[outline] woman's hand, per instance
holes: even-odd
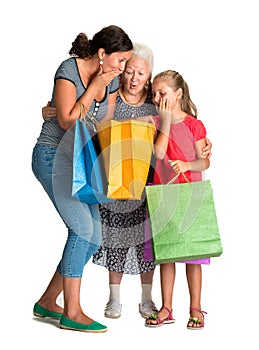
[[[44,120],[48,120],[53,117],[56,116],[56,109],[55,107],[51,107],[51,103],[52,102],[48,101],[47,105],[43,107],[42,108],[42,116]]]
[[[121,72],[117,70],[113,70],[108,72],[103,73],[102,67],[100,67],[100,69],[97,75],[94,77],[89,86],[94,86],[95,90],[100,90],[108,86],[113,79],[121,74]]]
[[[149,116],[140,116],[133,118],[135,120],[144,122],[153,123],[151,124],[155,125],[155,123],[152,115],[147,115]]]
[[[212,154],[211,149],[212,149],[212,145],[211,141],[207,138],[205,139],[206,141],[206,146],[202,148],[202,156],[208,158],[209,160]]]

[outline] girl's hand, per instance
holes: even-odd
[[[170,165],[176,173],[177,174],[184,173],[189,170],[188,162],[186,162],[179,160],[169,160],[169,163]]]
[[[157,106],[157,111],[159,115],[163,118],[167,119],[167,118],[171,120],[171,106],[166,98],[161,98],[159,104],[158,108]]]

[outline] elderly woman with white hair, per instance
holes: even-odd
[[[116,318],[121,316],[120,284],[124,274],[140,274],[142,290],[141,302],[139,305],[139,311],[142,317],[147,318],[158,311],[156,308],[151,295],[154,266],[153,262],[144,260],[144,243],[145,239],[144,228],[146,216],[146,202],[144,196],[142,200],[117,200],[111,203],[106,203],[100,206],[100,211],[102,227],[102,243],[100,249],[93,255],[93,262],[106,267],[109,271],[109,283],[110,293],[108,302],[105,308],[105,317]],[[124,71],[121,76],[121,82],[118,96],[117,96],[114,119],[119,120],[136,118],[141,121],[141,117],[157,115],[156,108],[152,102],[151,89],[151,78],[153,67],[153,55],[152,50],[147,46],[136,42],[133,46],[133,54],[127,63]],[[152,167],[151,165],[148,181],[152,181]]]

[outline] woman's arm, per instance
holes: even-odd
[[[80,106],[78,102],[77,104],[76,97],[76,89],[75,85],[71,82],[67,80],[63,79],[59,79],[56,81],[54,97],[55,98],[56,114],[58,121],[60,125],[64,130],[68,130],[71,126],[75,124],[76,120],[80,117]]]

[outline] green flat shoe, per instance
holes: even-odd
[[[77,322],[69,319],[63,316],[62,317],[60,321],[60,328],[64,329],[80,331],[84,332],[88,332],[97,333],[105,332],[109,329],[107,327],[95,321],[94,321],[88,325]]]
[[[42,318],[48,317],[46,318],[52,318],[60,320],[62,316],[62,313],[53,312],[49,311],[43,307],[41,306],[37,303],[35,303],[33,310],[33,312],[34,316]]]

